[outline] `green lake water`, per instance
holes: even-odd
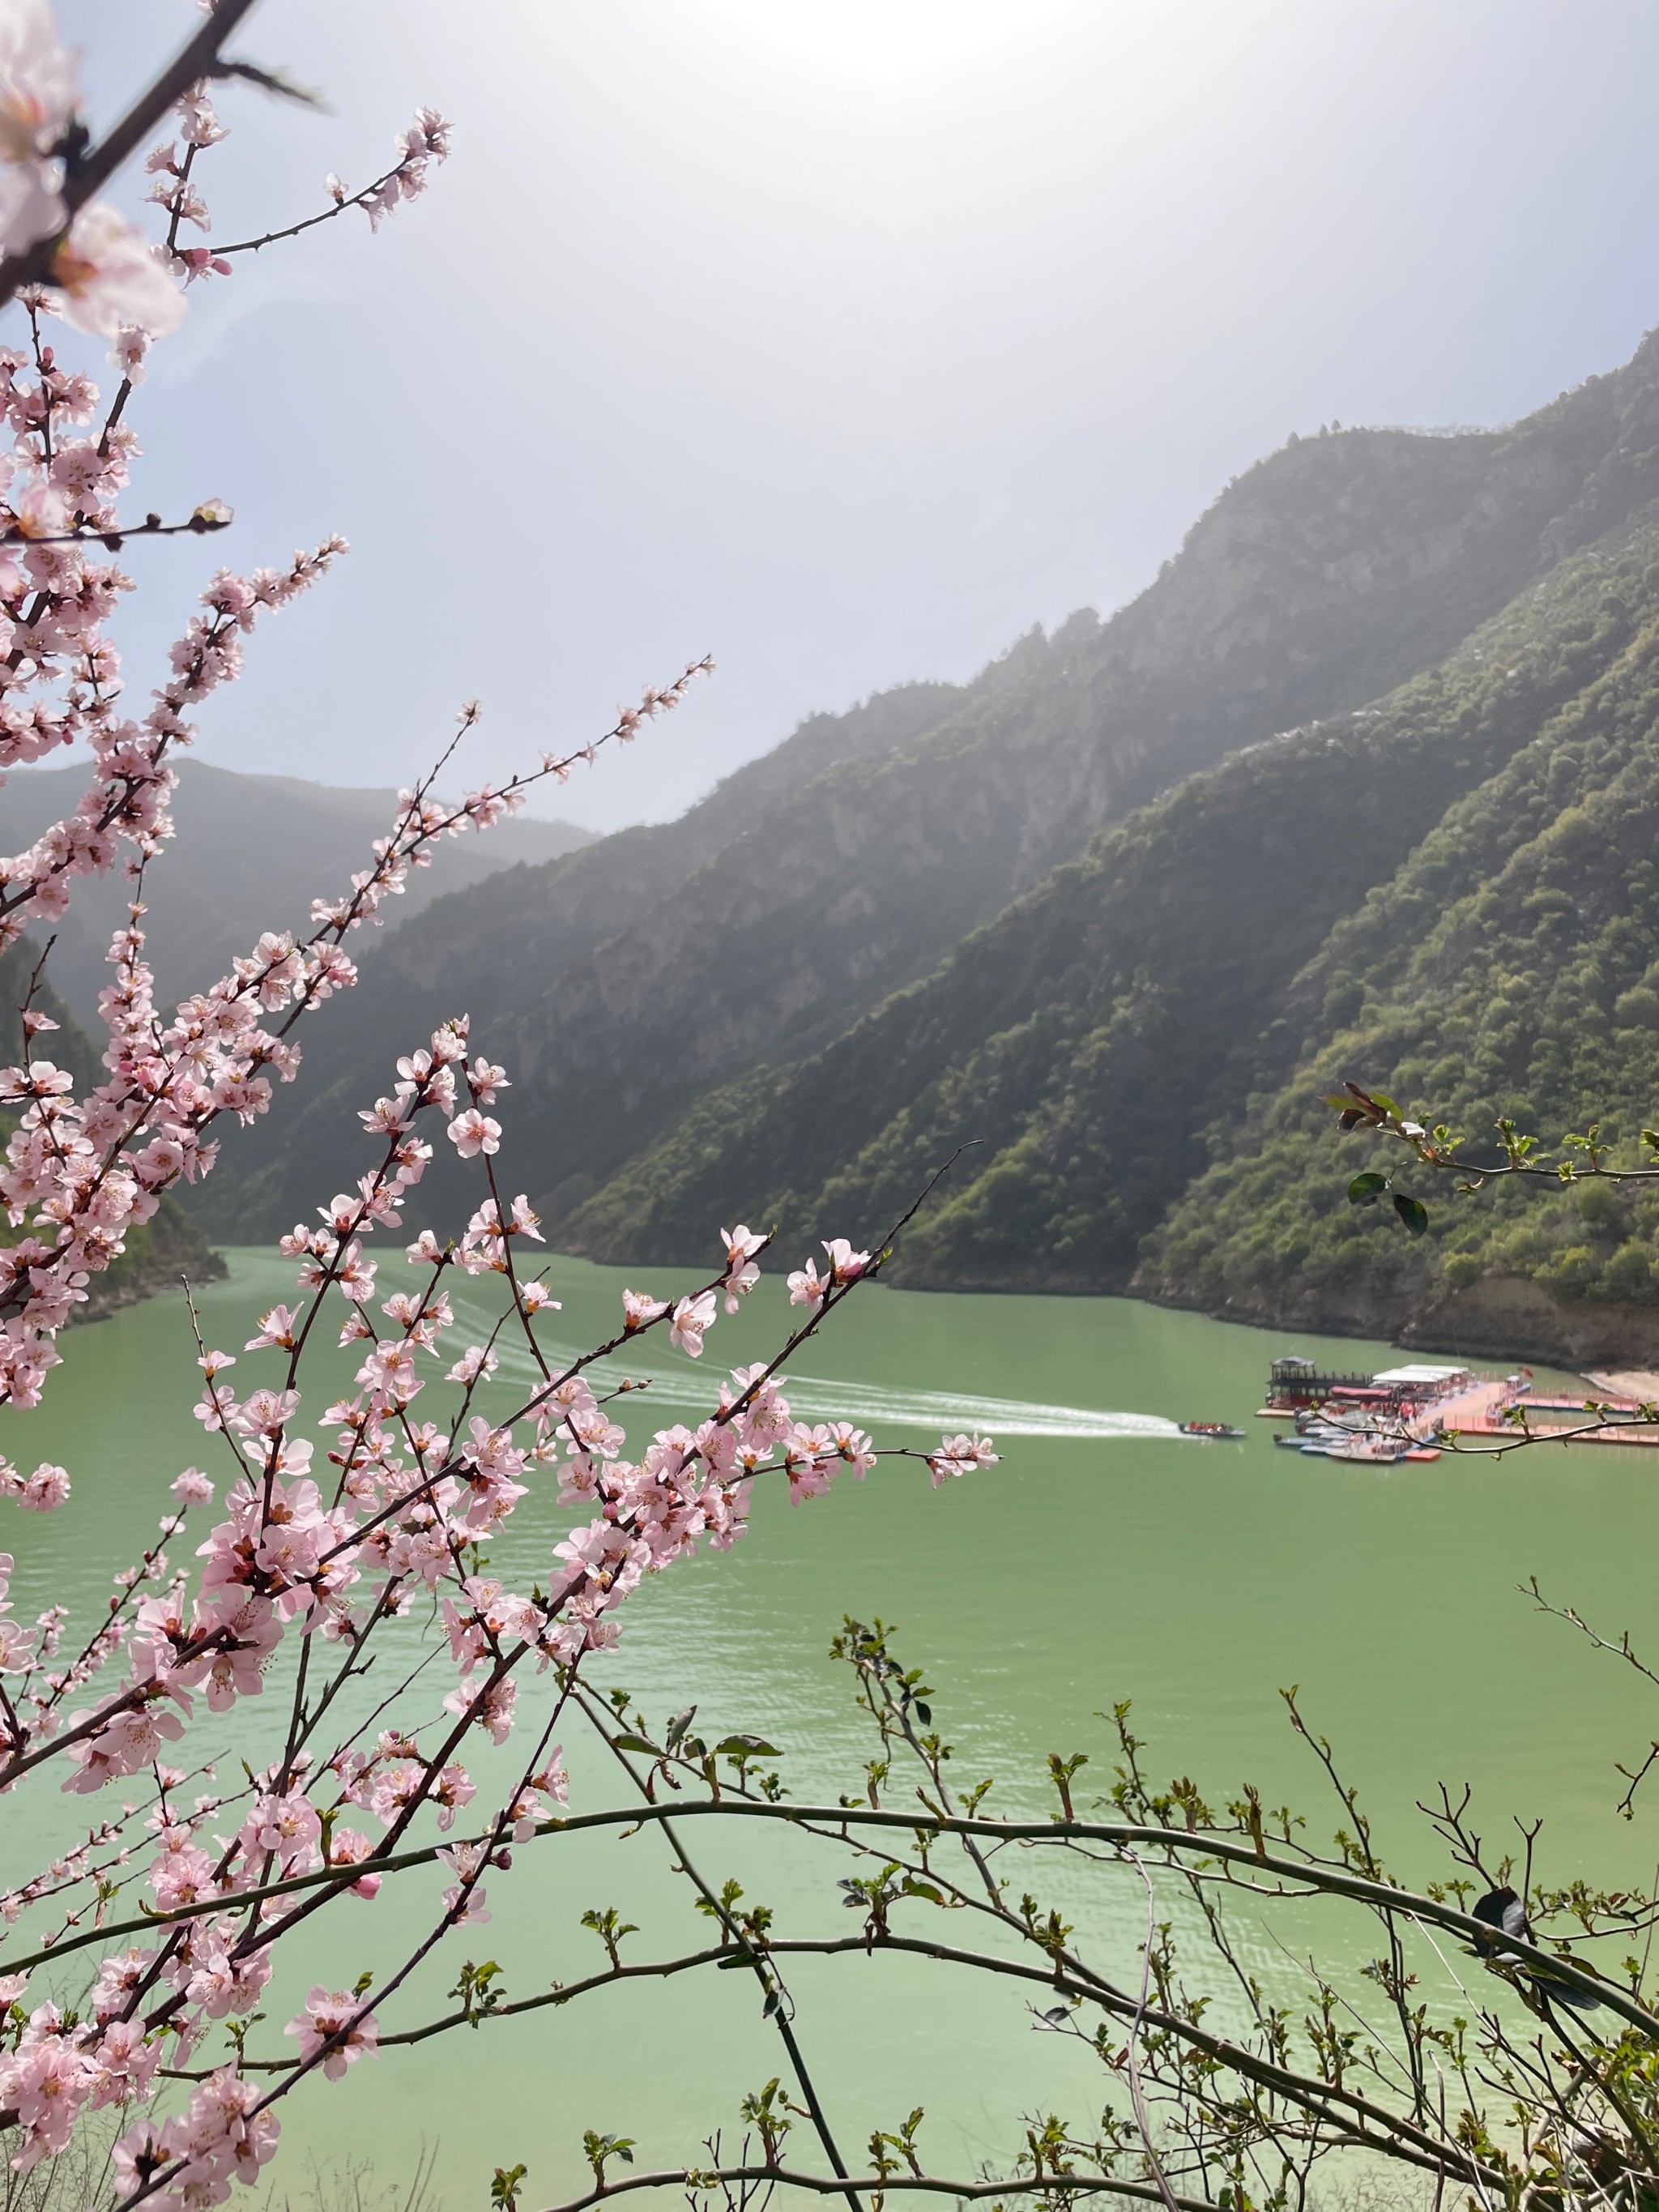
[[[1659,1705],[1634,1675],[1516,1594],[1525,1577],[1652,1647],[1659,1456],[1635,1449],[1548,1448],[1506,1460],[1359,1468],[1280,1453],[1253,1413],[1272,1355],[1304,1350],[1346,1367],[1387,1364],[1387,1346],[1266,1334],[1117,1300],[944,1297],[872,1288],[858,1295],[803,1357],[789,1395],[799,1414],[859,1419],[883,1443],[920,1444],[975,1423],[997,1436],[1002,1465],[933,1493],[922,1468],[895,1462],[798,1510],[762,1486],[748,1539],[655,1578],[625,1607],[623,1644],[601,1669],[662,1717],[696,1699],[701,1730],[754,1729],[781,1747],[793,1794],[822,1800],[858,1789],[869,1745],[827,1644],[844,1612],[897,1624],[899,1652],[926,1668],[962,1782],[998,1775],[992,1806],[1046,1811],[1046,1754],[1087,1751],[1079,1806],[1104,1794],[1113,1760],[1100,1710],[1129,1698],[1155,1775],[1190,1774],[1216,1805],[1254,1783],[1267,1803],[1297,1802],[1328,1835],[1338,1814],[1277,1693],[1291,1683],[1360,1785],[1382,1845],[1409,1881],[1449,1871],[1415,1799],[1470,1783],[1486,1834],[1541,1814],[1540,1869],[1551,1881],[1648,1873],[1659,1854],[1657,1820],[1616,1820],[1616,1760],[1639,1759],[1659,1729]],[[445,2203],[483,2205],[495,2165],[527,2162],[526,2203],[545,2204],[580,2185],[584,2127],[635,2136],[641,2165],[695,2163],[709,2128],[734,2139],[738,2098],[787,2067],[746,1975],[711,1973],[640,1985],[383,2056],[289,2101],[278,2179],[365,2158],[383,2183],[405,2179],[426,2145]],[[1042,2106],[1085,2122],[1102,2101],[1093,2063],[1060,2039],[1033,2033],[1022,1991],[914,1962],[851,1956],[793,1969],[799,2036],[851,2154],[921,2102],[935,2171],[1004,2160],[1023,2112]],[[83,1621],[102,1607],[111,1571],[148,1539],[182,1465],[225,1471],[188,1410],[198,1392],[186,1313],[167,1298],[71,1333],[40,1412],[0,1416],[0,1450],[69,1466],[75,1494],[49,1521],[8,1512],[19,1615],[66,1597]],[[640,1926],[627,1954],[664,1958],[708,1939],[659,1836],[539,1839],[489,1882],[493,1920],[386,2008],[383,2033],[440,2009],[459,1955],[495,1958],[512,1997],[596,1972],[604,1957],[580,1914],[613,1904]],[[273,1984],[249,2047],[282,2052],[280,2028],[310,1980],[384,1972],[430,1923],[436,1883],[418,1874],[318,1917]],[[704,1871],[775,1905],[780,1933],[848,1932],[832,1885],[848,1865],[782,1834],[706,1821],[687,1833]],[[725,1369],[774,1346],[788,1313],[781,1285],[768,1279],[739,1320],[719,1323],[701,1369],[671,1352],[629,1363],[656,1380],[634,1424],[697,1419]],[[1030,1863],[1017,1877],[1062,1905],[1120,1975],[1135,1974],[1146,1899],[1133,1874]],[[292,1292],[292,1265],[248,1251],[201,1298],[208,1340],[239,1352],[259,1310]],[[574,1348],[614,1328],[623,1273],[556,1259],[550,1340]],[[1370,1930],[1337,1907],[1244,1927],[1251,1957],[1271,1976],[1296,1942],[1363,1961]],[[219,1756],[221,1787],[270,1753],[278,1699],[273,1692],[191,1729],[196,1757]],[[16,1796],[5,1814],[3,1878],[17,1880],[98,1801]],[[526,1587],[572,1516],[530,1498],[494,1554],[495,1571]],[[624,1800],[575,1725],[567,1734],[575,1810]],[[1250,1432],[1237,1445],[1181,1441],[1166,1425],[1188,1418],[1237,1420]],[[914,1905],[913,1930],[965,1942],[959,1923]],[[514,1753],[472,1758],[483,1791]],[[661,1296],[678,1285],[659,1270],[626,1276]],[[526,1686],[526,1724],[550,1692]]]

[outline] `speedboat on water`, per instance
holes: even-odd
[[[1189,1421],[1177,1424],[1181,1435],[1207,1440],[1243,1440],[1248,1434],[1243,1429],[1218,1422]]]
[[[1348,1463],[1387,1465],[1398,1462],[1406,1457],[1406,1448],[1402,1442],[1379,1437],[1354,1437],[1340,1443],[1304,1444],[1304,1451]]]

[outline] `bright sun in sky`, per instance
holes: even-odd
[[[728,23],[746,40],[773,47],[813,66],[845,77],[890,81],[976,62],[1012,44],[1024,44],[1056,21],[1084,12],[1078,0],[702,0],[708,17]]]

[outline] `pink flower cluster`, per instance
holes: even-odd
[[[147,2096],[162,2054],[159,2045],[148,2041],[141,2027],[120,2019],[81,2024],[48,2002],[31,2010],[15,2047],[0,2059],[0,2105],[15,2112],[25,2141],[11,2161],[15,2171],[27,2171],[43,2157],[66,2150],[82,2109],[95,2111]],[[0,1980],[2,1992],[15,1977]]]
[[[417,109],[412,125],[398,140],[398,159],[391,170],[358,197],[357,203],[364,208],[373,230],[403,202],[417,198],[426,188],[428,167],[447,159],[450,149],[450,126],[442,117],[428,106]]]
[[[947,1480],[996,1463],[998,1457],[990,1441],[975,1433],[971,1435],[962,1433],[945,1437],[939,1449],[927,1455],[933,1487],[937,1488]]]
[[[140,2021],[193,2045],[210,2021],[249,2012],[264,1984],[283,1910],[257,1905],[268,1884],[362,1867],[350,1887],[373,1898],[384,1860],[424,1807],[447,1828],[477,1790],[457,1752],[470,1730],[501,1747],[514,1733],[520,1662],[568,1668],[617,1638],[617,1611],[647,1574],[742,1535],[754,1480],[780,1473],[794,1502],[822,1493],[842,1468],[861,1480],[878,1455],[865,1432],[848,1423],[795,1420],[770,1364],[734,1370],[704,1422],[657,1430],[637,1459],[577,1362],[501,1419],[477,1407],[493,1366],[489,1346],[453,1352],[455,1317],[442,1280],[450,1267],[502,1277],[527,1334],[536,1307],[516,1259],[540,1239],[534,1210],[491,1192],[453,1247],[425,1232],[405,1248],[419,1285],[376,1300],[372,1237],[395,1230],[432,1154],[422,1118],[454,1121],[507,1087],[502,1070],[470,1052],[465,1021],[453,1021],[400,1062],[394,1088],[362,1118],[384,1144],[380,1164],[282,1241],[299,1267],[300,1300],[271,1308],[246,1352],[280,1362],[276,1376],[239,1394],[230,1353],[204,1350],[198,1419],[236,1462],[222,1516],[200,1544],[195,1589],[169,1572],[160,1547],[125,1582],[113,1623],[72,1668],[48,1668],[45,1643],[5,1630],[29,1698],[8,1702],[12,1737],[0,1784],[51,1755],[69,1769],[64,1789],[88,1792],[151,1769],[163,1775],[149,1879],[159,1913],[195,1911],[155,1954],[118,1953],[103,1963],[94,2020]],[[292,1630],[358,1654],[377,1627],[424,1591],[437,1601],[453,1674],[442,1743],[424,1747],[394,1728],[316,1759],[307,1747],[256,1779],[240,1828],[208,1849],[201,1826],[217,1798],[182,1814],[167,1796],[167,1758],[201,1697],[214,1714],[263,1692],[274,1658]],[[227,2177],[267,2155],[275,2129],[218,2070],[179,2121],[132,2130],[123,2154]],[[15,2059],[46,2101],[30,2144],[52,2150],[81,2106],[111,2097],[106,2027],[64,2035],[49,2009]],[[591,1516],[552,1546],[544,1589],[514,1592],[474,1565],[478,1542],[501,1528],[539,1474]],[[654,1326],[696,1357],[719,1309],[752,1288],[765,1241],[742,1227],[721,1234],[722,1267],[712,1285],[673,1302],[628,1292],[615,1348]],[[355,1394],[327,1407],[329,1491],[301,1421],[300,1351],[325,1300],[343,1309],[341,1342],[363,1346]],[[328,2075],[374,2046],[374,2023],[356,2000],[319,1988],[289,2031]],[[524,1834],[566,1791],[557,1753],[541,1745],[497,1821],[503,1838]],[[456,1927],[483,1920],[488,1846],[453,1844],[442,1911]],[[100,1705],[64,1713],[64,1698],[125,1647],[127,1678]],[[956,1436],[927,1457],[935,1481],[995,1459],[983,1438]],[[866,1273],[866,1256],[834,1240],[825,1298],[845,1295]],[[193,1468],[179,1477],[166,1536],[213,1490]],[[125,2082],[156,2061],[143,2036],[120,2044]],[[459,1403],[439,1422],[417,1405],[436,1381],[459,1390]],[[380,1826],[382,1840],[338,1822],[349,1808]]]
[[[441,806],[424,787],[401,793],[399,818],[338,898],[314,902],[309,936],[268,933],[219,981],[163,1018],[145,954],[141,895],[109,951],[113,978],[100,1001],[108,1035],[106,1080],[79,1099],[70,1074],[33,1047],[55,1024],[37,1012],[25,1016],[31,1058],[0,1073],[0,1100],[17,1118],[0,1170],[0,1198],[12,1226],[29,1232],[0,1252],[0,1403],[33,1406],[57,1357],[51,1340],[166,1188],[211,1170],[218,1146],[207,1132],[224,1115],[246,1122],[268,1109],[274,1080],[291,1081],[300,1063],[295,1022],[356,979],[343,939],[371,921],[446,837],[488,825],[521,805],[528,785],[572,764],[550,756],[535,773]],[[101,437],[70,435],[94,422],[99,393],[86,376],[65,370],[38,334],[33,355],[0,351],[0,406],[15,434],[12,454],[0,458],[0,521],[20,533],[21,551],[0,548],[0,769],[80,742],[92,751],[92,776],[76,811],[0,866],[0,945],[64,914],[77,878],[108,871],[125,851],[139,884],[171,834],[172,750],[192,739],[191,710],[242,670],[242,637],[324,574],[344,545],[337,537],[280,569],[218,573],[173,653],[171,672],[141,720],[121,713],[120,659],[103,626],[127,578],[64,532],[113,538],[134,439],[125,422],[108,422]],[[479,1073],[467,1109],[450,1120],[449,1136],[464,1158],[494,1152],[501,1124],[485,1111],[495,1088]],[[677,701],[703,661],[648,699],[654,712]],[[58,1500],[44,1488],[28,1500],[43,1508]],[[205,131],[198,101],[195,148]]]
[[[169,2035],[179,2065],[215,2021],[250,2016],[270,1975],[273,1943],[331,1895],[377,1896],[386,1866],[423,1810],[446,1832],[479,1793],[462,1750],[469,1735],[506,1747],[520,1726],[518,1671],[526,1663],[572,1675],[587,1652],[615,1645],[621,1606],[647,1575],[744,1534],[754,1481],[777,1474],[795,1504],[823,1492],[843,1468],[862,1480],[879,1454],[854,1424],[796,1420],[777,1380],[781,1358],[870,1271],[868,1255],[832,1239],[820,1294],[779,1360],[732,1370],[703,1422],[657,1429],[637,1457],[585,1370],[653,1328],[695,1358],[708,1330],[754,1286],[766,1240],[741,1225],[720,1233],[721,1266],[711,1283],[672,1301],[628,1291],[617,1336],[556,1374],[537,1345],[533,1316],[555,1304],[522,1269],[541,1232],[526,1198],[499,1195],[489,1152],[471,1154],[490,1188],[453,1244],[425,1231],[404,1248],[416,1285],[380,1296],[373,1237],[396,1231],[434,1152],[422,1131],[434,1115],[451,1128],[510,1086],[454,1019],[398,1063],[395,1085],[360,1118],[383,1147],[378,1164],[281,1241],[297,1267],[299,1297],[270,1309],[243,1355],[276,1364],[243,1389],[235,1355],[203,1348],[198,1419],[235,1465],[220,1518],[197,1547],[197,1576],[172,1571],[160,1544],[119,1578],[108,1622],[69,1665],[59,1664],[60,1620],[25,1633],[9,1621],[0,1587],[0,1650],[20,1692],[3,1693],[7,1735],[0,1789],[51,1759],[73,1793],[155,1774],[147,1881],[165,1929],[155,1949],[114,1949],[101,1961],[84,2021],[37,2007],[0,2086],[27,2132],[19,2165],[64,2148],[79,2111],[144,2095]],[[338,1650],[349,1671],[383,1625],[418,1600],[435,1607],[450,1673],[434,1742],[393,1726],[315,1747],[304,1728],[279,1763],[252,1777],[240,1827],[208,1838],[221,1798],[179,1804],[182,1771],[166,1765],[200,1700],[216,1716],[264,1692],[287,1638]],[[271,2155],[278,2123],[234,2066],[202,2079],[182,2116],[133,2124],[118,2153],[125,2186],[175,2210],[216,2200]],[[488,1921],[483,1875],[568,1794],[559,1752],[542,1734],[483,1836],[446,1844],[441,1931]],[[456,1349],[449,1270],[496,1277],[546,1379],[503,1415],[480,1402],[497,1369],[493,1342]],[[538,1482],[588,1516],[550,1546],[538,1587],[516,1591],[480,1568],[477,1553]],[[378,2027],[367,1999],[318,1985],[289,2027],[303,2066],[337,2078],[376,2046]],[[360,1346],[355,1391],[325,1408],[325,1459],[302,1432],[301,1352],[334,1300],[341,1345]],[[17,1912],[126,1864],[128,1807],[16,1903]],[[958,1434],[925,1456],[935,1483],[995,1461],[987,1439]],[[187,1468],[176,1480],[164,1541],[215,1494],[208,1476]],[[110,1660],[125,1652],[125,1678],[98,1704],[67,1709]],[[291,1898],[271,1887],[324,1881],[337,1869],[337,1888]],[[439,1419],[422,1402],[436,1387],[457,1393]]]
[[[11,441],[0,459],[0,773],[79,743],[93,756],[89,781],[76,811],[0,866],[0,947],[29,927],[52,927],[68,908],[76,880],[125,862],[136,884],[130,925],[111,945],[112,983],[102,997],[108,1078],[82,1099],[65,1070],[33,1049],[52,1023],[32,1011],[24,1020],[30,1058],[0,1074],[0,1100],[17,1121],[0,1170],[0,1205],[23,1237],[0,1254],[0,1404],[33,1405],[57,1356],[52,1340],[166,1188],[211,1170],[218,1145],[206,1132],[224,1114],[251,1121],[299,1066],[294,1022],[356,978],[343,939],[369,921],[446,836],[494,824],[540,775],[562,777],[595,747],[441,807],[426,786],[401,794],[398,818],[337,899],[317,902],[307,938],[267,935],[218,982],[164,1018],[144,956],[143,874],[171,836],[172,751],[193,739],[192,712],[242,668],[242,640],[260,618],[307,588],[345,548],[337,537],[282,568],[215,576],[142,715],[125,712],[120,659],[107,624],[131,580],[116,561],[127,530],[119,504],[138,446],[125,410],[152,340],[177,323],[184,301],[176,279],[230,267],[220,249],[181,246],[181,227],[208,228],[198,164],[227,135],[202,84],[178,103],[175,136],[149,155],[150,198],[167,216],[166,238],[152,245],[105,207],[83,207],[53,261],[50,283],[25,294],[32,345],[0,350],[0,406]],[[77,130],[78,76],[44,0],[20,0],[0,16],[0,252],[19,252],[63,227],[64,149]],[[421,191],[450,149],[448,125],[425,107],[399,139],[393,167],[354,199],[374,222]],[[106,410],[94,380],[61,360],[42,326],[54,314],[111,338],[121,387]],[[500,1125],[472,1109],[452,1131],[464,1157],[494,1147]],[[618,719],[617,738],[679,696],[702,663]],[[231,519],[222,501],[204,501],[187,526],[216,529]],[[44,1509],[59,1499],[39,1480],[26,1501]]]
[[[854,1251],[846,1238],[827,1240],[823,1245],[829,1261],[827,1272],[820,1276],[816,1262],[809,1257],[801,1269],[791,1273],[787,1279],[791,1304],[803,1304],[815,1316],[832,1291],[858,1280],[870,1267],[870,1254]]]
[[[465,1017],[441,1024],[361,1116],[376,1164],[281,1241],[298,1281],[234,1356],[200,1340],[198,1419],[224,1479],[180,1470],[155,1541],[114,1576],[106,1605],[77,1644],[63,1606],[15,1620],[10,1556],[0,1553],[0,1795],[36,1778],[110,1808],[34,1875],[0,1896],[0,1921],[39,1940],[0,1985],[13,2034],[0,2050],[0,2113],[19,2172],[66,2148],[81,2114],[150,2101],[161,2070],[192,2083],[181,2112],[127,2113],[112,2157],[120,2205],[197,2212],[257,2179],[278,2142],[278,2100],[312,2071],[336,2080],[379,2045],[379,2018],[434,1941],[489,1919],[485,1881],[568,1797],[554,1723],[520,1710],[520,1674],[555,1668],[562,1704],[586,1655],[617,1642],[620,1607],[647,1576],[744,1534],[755,1481],[775,1475],[798,1504],[880,1455],[860,1428],[795,1419],[779,1382],[784,1359],[882,1261],[837,1238],[788,1279],[805,1318],[773,1362],[733,1369],[699,1424],[661,1427],[632,1451],[598,1366],[654,1328],[691,1360],[757,1285],[767,1238],[738,1224],[708,1281],[671,1299],[629,1290],[611,1340],[557,1367],[535,1330],[556,1305],[538,1269],[539,1221],[527,1198],[497,1187],[507,1073],[473,1048]],[[284,567],[214,575],[143,712],[128,712],[109,618],[125,592],[123,496],[137,447],[125,413],[151,342],[183,312],[179,282],[228,269],[242,246],[182,246],[210,221],[198,163],[226,134],[200,86],[149,167],[167,234],[155,249],[104,208],[82,209],[55,253],[51,283],[23,295],[30,344],[0,352],[0,404],[11,439],[0,460],[0,772],[80,744],[92,757],[81,802],[24,853],[0,860],[0,947],[61,917],[82,879],[124,863],[132,890],[101,999],[104,1079],[84,1088],[41,1047],[54,1024],[27,1005],[21,1064],[0,1070],[0,1200],[17,1241],[0,1248],[0,1404],[36,1404],[64,1322],[170,1188],[213,1170],[222,1117],[252,1121],[298,1069],[297,1019],[357,980],[346,945],[449,836],[493,825],[540,776],[558,778],[678,703],[706,659],[621,713],[605,739],[445,806],[421,783],[339,896],[314,902],[308,934],[265,934],[211,987],[167,1011],[145,956],[144,883],[171,836],[172,759],[204,700],[241,672],[244,638],[325,574],[344,545],[335,538]],[[444,1868],[431,1939],[368,1996],[316,1985],[287,2028],[296,2056],[266,2087],[249,2078],[241,2056],[283,1936],[322,1910],[372,1904],[392,1874],[434,1854]],[[0,8],[0,252],[33,246],[64,228],[64,149],[75,127],[76,79],[42,0]],[[273,1689],[289,1701],[279,1759],[188,1801],[185,1741]],[[427,1640],[430,1711],[335,1705],[394,1621]],[[360,205],[373,225],[420,190],[449,148],[447,125],[422,109],[386,174],[353,198],[331,180],[328,211]],[[576,1513],[525,1589],[497,1578],[483,1550],[537,1491]],[[441,1135],[478,1180],[477,1205],[453,1243],[404,1222]],[[111,403],[47,341],[52,316],[111,337],[120,384]],[[355,1364],[352,1388],[320,1410],[302,1394],[303,1356],[329,1316]],[[70,1499],[66,1469],[0,1462],[0,1498],[44,1513]],[[501,1322],[480,1342],[465,1340],[451,1273],[499,1285]],[[957,1436],[925,1455],[934,1484],[995,1460],[985,1439]],[[507,1401],[497,1339],[517,1331],[541,1379]],[[499,1753],[509,1770],[477,1834],[453,1833]],[[64,1963],[85,1948],[94,1969],[75,2009],[57,2002]],[[407,1270],[388,1288],[374,1239],[392,1236]],[[191,2067],[210,2033],[230,2035],[231,2060]],[[53,1998],[27,2007],[30,1974],[51,1960]],[[218,528],[230,511],[207,501],[185,527]],[[148,1890],[140,1919],[115,1920],[136,1883]]]
[[[229,276],[232,264],[210,247],[179,246],[180,227],[187,222],[205,233],[210,223],[210,208],[191,178],[198,155],[220,142],[227,135],[210,103],[205,85],[198,85],[179,104],[179,141],[158,146],[149,155],[145,167],[155,179],[147,197],[169,216],[166,239],[159,258],[169,263],[186,285],[210,274]]]
[[[372,2014],[364,2012],[361,2001],[344,1992],[329,1992],[320,1983],[311,1989],[304,2009],[290,2021],[283,2033],[298,2037],[301,2057],[307,2060],[319,2059],[325,2079],[341,2079],[349,2066],[363,2057],[375,2055],[379,2027]]]
[[[124,2203],[143,2197],[159,2207],[190,2208],[190,2212],[222,2202],[234,2182],[252,2186],[276,2149],[281,2124],[276,2114],[263,2108],[259,2089],[229,2064],[216,2069],[193,2092],[185,2112],[163,2124],[147,2118],[121,2137],[111,2153],[115,2180]],[[155,2189],[156,2177],[165,2172],[170,2179],[167,2190]]]

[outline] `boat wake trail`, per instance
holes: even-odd
[[[1043,1437],[1085,1439],[1181,1438],[1176,1423],[1154,1415],[1048,1404],[1019,1400],[908,1389],[790,1373],[782,1381],[794,1416],[807,1420],[846,1419],[872,1429],[911,1428],[939,1434],[976,1429],[994,1437]],[[624,1379],[648,1381],[647,1406],[706,1415],[718,1384],[708,1372],[635,1357],[602,1360],[583,1370],[597,1393],[616,1389]],[[501,1374],[527,1386],[538,1377],[523,1346],[498,1342]],[[547,1342],[544,1351],[556,1372],[580,1356],[577,1347]]]
[[[814,1377],[790,1379],[787,1390],[792,1407],[803,1419],[849,1419],[866,1426],[908,1426],[939,1432],[974,1428],[994,1437],[1048,1437],[1092,1439],[1129,1437],[1180,1437],[1176,1424],[1157,1416],[991,1397],[965,1396],[832,1382]]]

